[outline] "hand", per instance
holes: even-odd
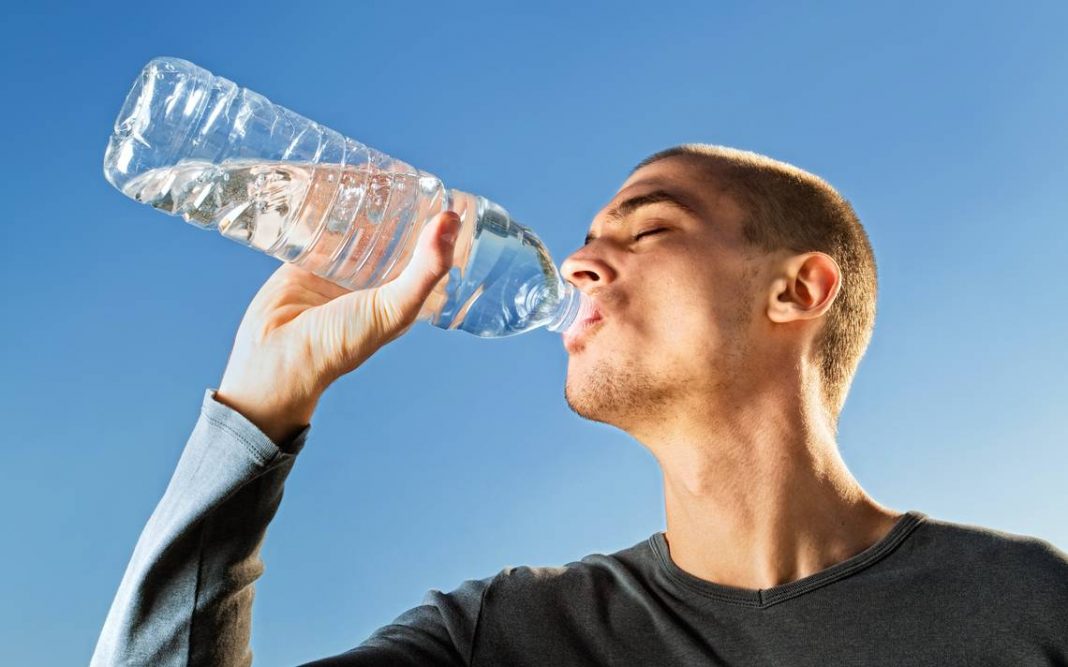
[[[380,286],[353,292],[293,264],[284,262],[268,279],[251,302],[238,329],[233,349],[214,399],[241,413],[280,446],[309,424],[320,396],[335,380],[361,366],[375,351],[409,331],[428,297],[452,266],[454,244],[460,221],[455,211],[439,213],[423,227],[408,265],[394,280]]]

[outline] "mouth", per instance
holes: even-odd
[[[595,312],[593,315],[581,321],[577,321],[566,331],[562,335],[564,347],[570,352],[574,351],[579,342],[587,337],[594,331],[598,329],[603,322],[603,318],[600,314]]]

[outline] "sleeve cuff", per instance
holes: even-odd
[[[258,459],[261,464],[266,464],[280,455],[296,456],[303,448],[311,427],[310,423],[292,439],[280,447],[257,427],[239,412],[215,400],[214,395],[218,388],[207,388],[203,397],[201,411],[212,424],[229,432],[244,442]]]

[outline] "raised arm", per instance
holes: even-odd
[[[281,500],[284,482],[308,434],[311,418],[321,394],[338,378],[356,369],[379,349],[409,330],[430,293],[450,268],[458,216],[447,211],[434,217],[423,229],[410,262],[396,279],[377,288],[349,291],[292,264],[283,263],[257,293],[244,316],[219,389],[205,392],[201,413],[168,486],[140,536],[104,624],[91,665],[249,665],[253,582],[264,572],[258,549]]]

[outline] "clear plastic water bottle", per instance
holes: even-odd
[[[127,196],[277,258],[295,264],[348,289],[363,289],[391,281],[408,264],[421,229],[435,214],[451,208],[462,217],[451,269],[429,298],[417,317],[443,329],[458,329],[484,337],[504,337],[544,327],[556,332],[565,331],[590,305],[583,294],[562,278],[539,237],[511,219],[505,209],[483,197],[444,187],[441,180],[275,104],[260,95],[182,59],[161,57],[149,61],[137,78],[117,118],[103,161],[105,178]]]

